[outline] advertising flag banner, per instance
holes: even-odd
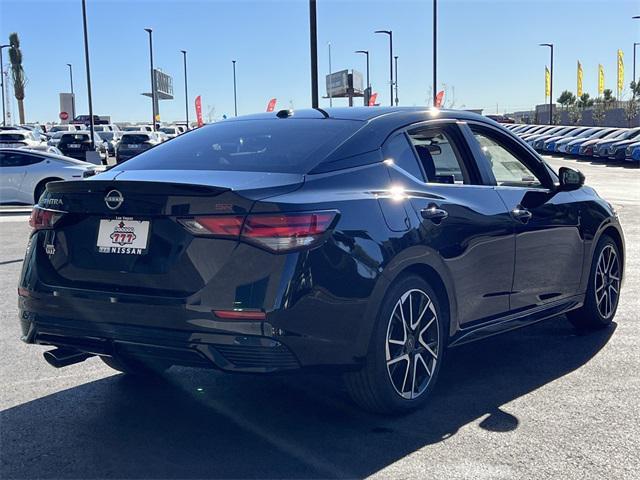
[[[545,97],[549,97],[550,95],[551,82],[550,73],[548,67],[545,67]]]
[[[265,111],[269,112],[273,112],[275,108],[277,100],[276,98],[272,98],[268,103],[267,110]]]
[[[204,123],[203,124],[202,113],[202,109],[201,96],[197,96],[195,100],[195,107],[196,111],[197,123],[198,127],[202,127]]]
[[[620,49],[618,49],[617,54],[617,82],[618,97],[619,99],[624,88],[624,66],[623,51]]]
[[[443,104],[445,92],[442,90],[437,93],[435,101],[435,107],[437,108],[441,108]]]
[[[376,92],[371,95],[369,99],[369,106],[375,106],[376,104],[377,97],[378,93]]]
[[[604,77],[604,71],[603,67],[600,63],[598,66],[598,95],[602,95],[604,91],[605,78]]]
[[[580,98],[583,94],[583,71],[581,63],[578,60],[577,65],[577,97]]]

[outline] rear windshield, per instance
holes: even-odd
[[[0,141],[20,141],[25,140],[26,136],[23,134],[1,134],[0,137]]]
[[[155,169],[256,171],[286,173],[307,173],[339,145],[359,129],[362,125],[360,121],[329,119],[292,119],[273,119],[230,121],[217,123],[189,132],[150,150],[122,164],[122,170],[138,170]]]
[[[150,140],[149,135],[143,134],[127,134],[122,137],[121,142],[124,144],[131,144],[142,143]]]
[[[177,133],[177,129],[176,128],[168,127],[162,127],[164,128],[160,128],[160,131],[165,133],[168,134],[175,134]]]
[[[67,143],[75,141],[88,141],[89,139],[89,135],[87,134],[64,134],[61,138],[61,143]]]

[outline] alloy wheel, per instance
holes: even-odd
[[[617,253],[612,245],[606,245],[602,250],[598,258],[594,281],[595,283],[594,288],[596,304],[599,312],[603,318],[608,319],[611,317],[616,308],[618,300],[620,287],[620,265],[618,259]]]
[[[440,348],[439,324],[435,307],[428,295],[424,291],[417,289],[411,289],[403,294],[396,304],[390,316],[386,335],[385,356],[388,375],[395,390],[400,396],[406,399],[414,399],[420,396],[427,388],[434,374]]]

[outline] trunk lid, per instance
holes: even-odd
[[[116,171],[112,170],[86,180],[50,183],[39,203],[41,207],[65,212],[53,230],[40,230],[35,237],[38,259],[37,266],[41,280],[51,287],[83,288],[106,292],[185,297],[197,292],[222,270],[237,246],[237,240],[199,237],[192,235],[177,220],[198,215],[247,215],[257,199],[298,188],[304,179],[302,175],[257,173],[254,179],[251,172],[155,171]],[[120,246],[106,249],[99,246],[113,236],[123,242]],[[130,239],[116,236],[123,233],[131,232]]]

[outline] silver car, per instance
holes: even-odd
[[[20,203],[31,204],[36,203],[45,189],[48,182],[62,180],[82,179],[86,172],[91,172],[99,167],[89,163],[58,155],[14,148],[0,150],[0,203]]]

